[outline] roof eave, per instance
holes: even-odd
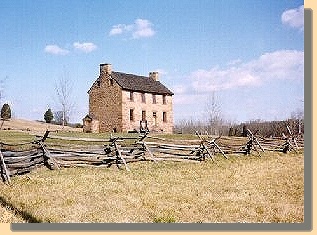
[[[122,90],[126,91],[130,91],[144,93],[156,94],[163,95],[171,95],[171,96],[175,94],[172,92],[158,92],[146,91],[139,89],[135,89],[125,88],[121,86],[119,86],[123,89]]]

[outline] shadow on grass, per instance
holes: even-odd
[[[13,211],[16,215],[20,216],[26,221],[24,222],[31,223],[42,223],[43,221],[36,218],[28,212],[23,210],[21,210],[17,208],[11,203],[9,202],[4,198],[0,196],[0,204],[4,207],[6,207]]]

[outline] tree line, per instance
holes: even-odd
[[[205,106],[204,119],[202,120],[184,119],[177,122],[174,127],[174,132],[184,134],[192,134],[198,131],[198,133],[221,136],[247,136],[247,129],[251,130],[253,134],[255,132],[264,137],[283,137],[291,135],[304,135],[304,113],[302,110],[298,110],[291,113],[290,117],[284,120],[275,121],[255,120],[239,123],[234,123],[226,120],[221,110],[221,102],[216,98],[216,94],[214,90],[206,100]]]
[[[47,108],[49,109],[44,113],[43,117],[46,123],[52,123],[62,125],[66,125],[70,124],[68,122],[69,119],[68,116],[63,115],[62,111],[53,112],[51,108]],[[1,109],[1,119],[3,120],[7,120],[11,119],[12,115],[11,108],[9,104],[8,103],[4,103]]]
[[[220,121],[215,124],[211,126],[210,123],[202,121],[186,120],[179,121],[177,124],[175,124],[174,132],[180,134],[192,134],[197,131],[202,134],[216,135],[221,136],[228,136],[247,137],[247,129],[264,137],[283,137],[293,135],[304,135],[304,118],[292,117],[286,120],[276,121],[272,121],[254,120],[237,124],[233,124],[225,121]]]

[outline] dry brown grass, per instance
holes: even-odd
[[[0,223],[20,223],[24,222],[24,219],[20,216],[15,213],[11,209],[4,205],[0,206]]]
[[[21,214],[25,221],[52,222],[196,222],[235,222],[266,223],[275,222],[298,223],[303,222],[304,210],[304,182],[303,175],[304,171],[303,154],[280,154],[267,152],[260,158],[256,156],[231,155],[229,161],[217,155],[215,162],[209,161],[200,163],[162,162],[157,163],[149,162],[139,162],[130,164],[131,171],[120,170],[115,167],[107,168],[71,168],[52,171],[43,168],[33,172],[29,175],[13,177],[11,187],[0,183],[0,197],[3,206],[7,203],[11,204],[11,209],[6,209],[5,213],[9,215],[7,219],[0,218],[0,222],[10,222],[21,219]]]
[[[82,128],[74,128],[66,126],[57,125],[45,123],[43,122],[26,120],[22,119],[12,119],[8,120],[5,121],[1,120],[0,121],[0,125],[2,130],[12,130],[23,131],[34,134],[42,135],[44,134],[46,130],[55,131],[67,131],[78,132],[82,132]]]

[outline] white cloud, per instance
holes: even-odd
[[[238,59],[230,61],[226,64],[230,66],[237,65],[242,62],[241,59]]]
[[[122,34],[125,32],[128,32],[132,30],[133,26],[134,25],[117,24],[119,25],[114,25],[109,33],[110,36]]]
[[[262,120],[282,119],[287,118],[288,113],[294,108],[303,88],[299,87],[304,81],[304,52],[295,50],[279,50],[270,53],[266,53],[253,60],[247,62],[239,61],[235,61],[225,64],[224,67],[215,66],[210,69],[200,69],[192,72],[174,82],[171,90],[175,93],[173,102],[175,105],[175,120],[179,120],[190,117],[191,115],[196,116],[202,114],[210,95],[214,91],[221,95],[221,103],[224,114],[232,119],[241,121],[261,118]],[[285,83],[285,86],[278,86]]]
[[[144,37],[152,37],[155,33],[155,32],[152,28],[152,23],[150,21],[142,19],[137,19],[134,24],[135,28],[134,26],[135,29],[132,35],[134,39],[135,38],[136,39]]]
[[[287,25],[293,28],[296,28],[302,30],[304,29],[304,5],[302,5],[297,8],[286,10],[282,13],[281,19],[283,24]]]
[[[249,70],[241,67],[237,68],[236,67],[232,67],[226,70],[222,70],[217,67],[208,70],[198,70],[190,74],[190,79],[192,80],[191,85],[195,92],[207,92],[214,91],[231,89],[237,87],[250,86],[259,85],[260,81],[259,81],[258,77]]]
[[[252,72],[257,74],[262,81],[274,79],[281,79],[288,80],[303,79],[304,71],[304,51],[288,50],[281,50],[270,53],[267,53],[263,55],[258,59],[247,64],[245,68],[254,71]]]
[[[239,65],[232,66],[226,69],[222,69],[218,67],[215,67],[209,70],[200,69],[191,73],[188,77],[186,82],[188,88],[182,87],[181,94],[185,91],[202,92],[207,92],[232,89],[234,88],[243,87],[258,86],[276,79],[288,80],[303,79],[304,63],[304,54],[302,51],[290,50],[282,50],[269,53],[267,53],[254,60],[247,63],[240,63]]]
[[[57,45],[47,45],[44,50],[47,53],[57,55],[65,55],[69,54],[69,50],[65,49],[62,48]]]
[[[77,42],[73,43],[74,48],[83,52],[88,53],[89,53],[97,49],[97,47],[94,43],[88,42],[81,43]]]
[[[112,28],[109,33],[110,36],[115,35],[122,34],[123,33],[123,29],[121,25],[114,25],[116,26],[112,26]]]
[[[112,26],[112,28],[109,33],[109,37],[110,36],[118,35],[126,33],[130,33],[133,39],[145,38],[154,36],[155,32],[152,27],[153,27],[153,25],[149,20],[143,19],[136,19],[133,24],[125,25],[127,24],[120,24]]]
[[[178,84],[180,85],[174,85],[172,88],[172,89],[174,92],[175,93],[179,95],[181,94],[185,94],[187,91],[187,86],[185,85]]]

